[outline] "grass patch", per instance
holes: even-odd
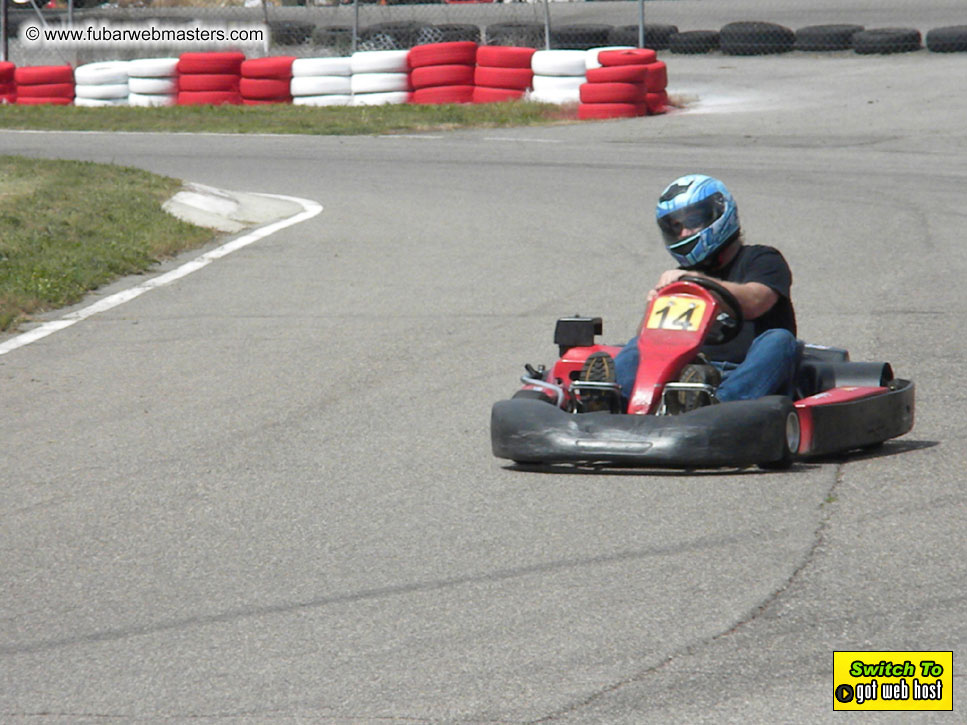
[[[0,108],[0,129],[185,132],[258,133],[338,135],[360,135],[423,131],[451,130],[458,128],[499,128],[554,124],[575,120],[576,109],[528,102],[432,105],[403,104],[365,107],[310,107],[281,104],[266,106],[180,106],[160,108],[122,107],[26,106],[11,105]]]
[[[162,210],[161,205],[180,188],[181,182],[135,169],[87,162],[39,160],[0,155],[0,331],[8,330],[38,312],[78,302],[86,293],[122,275],[142,272],[159,260],[212,240],[213,232],[179,221]]]

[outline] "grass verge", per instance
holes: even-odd
[[[554,105],[525,102],[435,105],[406,104],[363,107],[310,107],[281,104],[266,106],[181,106],[158,108],[118,107],[30,106],[11,105],[0,108],[0,129],[184,132],[259,133],[337,135],[363,135],[445,130],[460,128],[499,128],[554,124],[574,120],[577,110]]]
[[[162,211],[161,204],[178,190],[182,182],[135,169],[87,162],[39,160],[0,155],[0,331],[9,330],[38,312],[79,302],[84,294],[122,275],[142,272],[158,260],[212,240],[213,232],[183,222]]]

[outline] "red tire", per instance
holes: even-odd
[[[16,66],[10,62],[4,61],[0,63],[0,83],[10,83],[14,82],[14,77]]]
[[[537,50],[533,48],[509,46],[479,46],[477,50],[476,62],[478,66],[513,68],[530,68],[532,56]]]
[[[73,99],[74,95],[74,83],[51,83],[45,84],[17,85],[17,94],[19,98],[60,98]]]
[[[411,48],[407,58],[409,67],[413,69],[436,65],[472,65],[476,63],[477,49],[477,43],[470,41],[454,41],[421,45]]]
[[[37,66],[17,67],[14,72],[14,80],[19,85],[54,84],[65,83],[74,84],[73,68],[67,64],[63,66]]]
[[[239,105],[243,102],[240,94],[236,92],[220,91],[181,91],[177,94],[176,101],[176,105],[222,105],[226,104],[235,105]]]
[[[668,96],[666,91],[660,91],[662,92],[646,93],[646,101],[647,111],[649,115],[658,115],[666,112],[668,103]]]
[[[274,56],[247,60],[242,62],[240,69],[242,77],[254,79],[270,79],[287,80],[292,77],[292,64],[296,57],[291,56]]]
[[[611,83],[615,82],[628,83],[637,83],[644,84],[647,74],[646,65],[625,65],[621,66],[614,66],[589,69],[586,74],[587,83]]]
[[[290,97],[290,81],[267,78],[248,78],[242,77],[239,83],[239,90],[244,100],[273,100]]]
[[[178,77],[178,91],[203,92],[215,91],[220,92],[239,92],[240,76],[231,74],[185,74]]]
[[[469,103],[473,102],[474,85],[454,85],[452,86],[441,86],[419,89],[413,92],[410,102],[416,104],[436,104]]]
[[[481,86],[476,86],[473,91],[472,102],[477,103],[503,102],[517,100],[521,99],[526,91],[515,89],[493,88]]]
[[[598,60],[601,65],[606,67],[610,66],[627,65],[647,65],[657,61],[657,54],[653,49],[647,48],[634,49],[602,51],[598,54]]]
[[[177,67],[178,74],[239,74],[241,65],[245,60],[244,54],[240,52],[188,52],[180,55]]]
[[[479,66],[475,69],[474,78],[474,83],[479,86],[495,88],[526,90],[532,86],[534,72],[529,68],[512,68]]]
[[[292,96],[287,97],[272,99],[258,99],[242,98],[242,105],[269,105],[288,104],[292,102]]]
[[[643,85],[628,83],[586,83],[580,86],[580,99],[582,103],[635,104],[641,104],[645,102],[645,89]]]
[[[17,87],[15,83],[11,81],[7,82],[0,82],[0,95],[15,95]]]
[[[440,86],[453,86],[472,85],[474,81],[474,65],[431,65],[418,67],[411,71],[410,80],[413,87],[417,89]]]
[[[15,103],[19,105],[71,105],[74,99],[68,98],[24,97],[18,96]]]
[[[582,120],[617,118],[625,118],[641,116],[645,115],[646,109],[644,105],[620,103],[581,103],[578,108],[578,118]]]
[[[0,105],[5,104],[15,104],[17,99],[16,94],[6,94],[0,93]]]

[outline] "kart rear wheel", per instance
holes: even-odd
[[[798,414],[791,400],[783,406],[784,420],[784,439],[782,456],[778,460],[758,463],[759,468],[766,470],[785,470],[791,467],[794,457],[799,449],[801,437],[801,429]]]

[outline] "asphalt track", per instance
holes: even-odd
[[[530,129],[355,138],[0,133],[0,151],[128,164],[221,188],[298,196],[320,202],[324,211],[149,294],[0,357],[0,581],[0,720],[7,722],[146,722],[813,723],[850,718],[833,710],[833,650],[953,650],[955,671],[967,637],[963,345],[967,148],[964,57],[923,53],[892,57],[686,58],[670,62],[671,87],[690,107],[661,117]],[[623,342],[636,325],[645,292],[668,262],[651,218],[655,196],[677,174],[698,170],[721,176],[737,195],[747,238],[780,245],[793,267],[801,337],[850,349],[855,359],[885,359],[918,384],[914,432],[868,455],[800,463],[787,472],[521,471],[490,457],[489,405],[514,391],[522,362],[550,362],[554,319],[577,312],[604,316],[606,339]],[[956,713],[864,715],[871,722],[963,721]]]

